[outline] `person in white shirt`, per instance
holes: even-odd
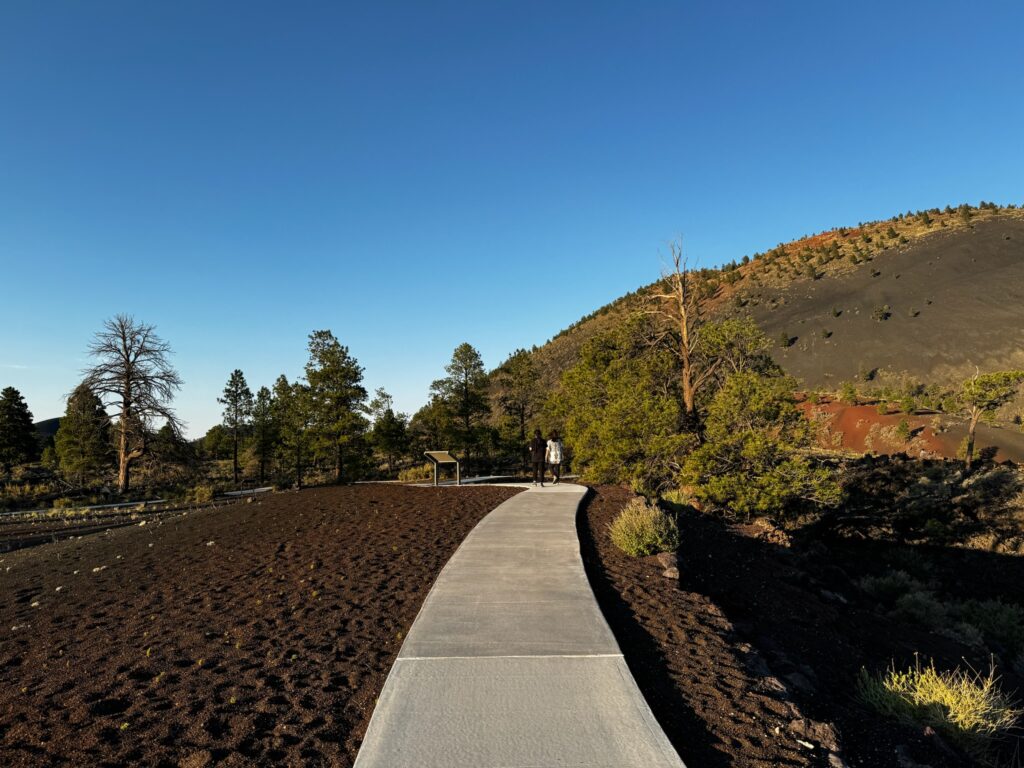
[[[553,477],[553,484],[558,484],[560,477],[560,469],[563,458],[563,447],[559,435],[557,431],[553,431],[547,443],[546,452],[546,462],[550,465]]]

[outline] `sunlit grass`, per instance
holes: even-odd
[[[993,665],[986,676],[974,670],[957,669],[949,671],[936,670],[934,662],[925,667],[919,662],[905,671],[892,668],[880,675],[873,675],[866,670],[861,671],[858,688],[861,699],[879,713],[908,723],[930,726],[976,758],[984,759],[991,754],[994,743],[1016,728],[1022,712],[1001,689]]]

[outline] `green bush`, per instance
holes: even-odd
[[[951,612],[958,620],[976,627],[982,634],[987,642],[1002,645],[1012,656],[1024,652],[1024,611],[1017,605],[1005,603],[998,599],[990,599],[985,601],[971,600],[960,602],[954,605]]]
[[[947,607],[930,592],[926,591],[914,591],[903,595],[897,599],[894,607],[890,614],[893,618],[919,624],[932,629],[940,628],[949,622]]]
[[[870,576],[862,578],[859,582],[860,588],[877,601],[888,607],[894,605],[899,598],[908,593],[924,591],[924,585],[904,571],[897,570],[880,576]]]
[[[726,514],[748,518],[760,515],[776,516],[796,510],[802,504],[810,502],[824,506],[834,506],[842,499],[842,492],[834,472],[830,468],[816,464],[801,451],[810,444],[811,432],[807,421],[796,407],[793,392],[796,383],[788,377],[767,377],[748,372],[732,374],[710,403],[705,424],[705,442],[685,460],[680,476],[682,484],[694,486],[694,494],[699,500],[710,503]]]
[[[661,493],[661,499],[672,508],[681,508],[690,506],[691,498],[689,494],[680,489],[671,489]]]
[[[850,405],[856,405],[858,397],[855,385],[852,382],[846,381],[840,384],[839,395],[840,402]]]
[[[911,430],[908,421],[902,418],[896,428],[896,436],[905,442],[909,441],[911,434]]]
[[[679,534],[677,525],[674,519],[641,498],[633,498],[609,526],[609,532],[612,542],[628,555],[635,557],[674,551],[679,547]]]

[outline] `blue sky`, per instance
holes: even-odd
[[[85,361],[84,349],[103,319],[123,311],[155,325],[172,346],[186,385],[176,403],[195,437],[220,419],[216,399],[232,368],[242,368],[252,387],[301,374],[308,332],[329,327],[365,366],[367,387],[385,386],[403,410],[416,410],[458,342],[472,342],[492,368],[517,347],[540,344],[580,316],[658,276],[666,242],[681,233],[692,261],[712,265],[821,229],[959,201],[1024,202],[1024,103],[1021,96],[1023,6],[1018,2],[708,3],[666,2],[51,2],[8,0],[0,6],[0,385],[20,388],[38,419],[59,415]]]

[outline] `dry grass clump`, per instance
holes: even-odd
[[[990,755],[995,744],[1015,728],[1022,713],[1001,690],[993,666],[987,675],[971,670],[938,671],[932,663],[923,668],[919,662],[906,671],[898,671],[894,667],[878,677],[862,669],[858,687],[861,699],[881,714],[912,724],[933,727],[974,757],[983,759]]]
[[[185,499],[187,503],[207,503],[213,500],[215,494],[213,486],[201,484],[195,486],[186,492]]]
[[[431,479],[433,476],[433,470],[432,465],[425,463],[416,465],[407,468],[401,469],[398,474],[399,481],[406,482]]]
[[[674,552],[679,547],[679,532],[675,519],[649,503],[639,496],[630,501],[609,526],[609,531],[612,542],[628,555],[635,557],[655,554],[661,552]]]

